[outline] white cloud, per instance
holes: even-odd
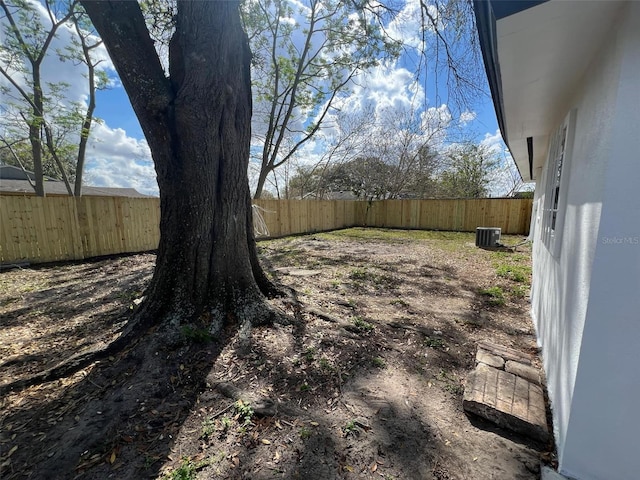
[[[483,139],[480,143],[483,146],[487,147],[492,153],[500,155],[507,155],[511,158],[510,152],[508,150],[503,140],[500,130],[498,129],[493,134],[489,133],[486,133]]]
[[[423,3],[419,0],[407,0],[402,9],[389,24],[387,27],[388,34],[393,38],[400,41],[405,45],[417,49],[421,48],[422,42],[421,32],[423,31],[422,17],[421,8]],[[427,5],[429,15],[438,21],[438,11],[436,5]]]
[[[460,126],[464,126],[476,119],[477,115],[476,112],[469,111],[465,111],[460,114],[459,120]]]
[[[85,173],[88,185],[110,187],[131,187],[142,193],[152,195],[158,195],[158,187],[151,154],[146,140],[138,140],[127,136],[126,132],[120,128],[112,129],[103,124],[97,124],[94,129],[87,151],[87,162]]]
[[[381,116],[383,112],[391,110],[398,112],[409,112],[418,110],[425,103],[425,94],[423,88],[416,80],[414,75],[406,69],[393,64],[386,63],[373,68],[359,77],[346,95],[334,102],[335,109],[350,114],[373,111],[377,116]]]

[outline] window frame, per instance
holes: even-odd
[[[568,187],[569,167],[571,161],[575,128],[576,110],[572,109],[567,115],[551,137],[548,151],[545,188],[545,195],[543,203],[542,228],[541,236],[543,242],[549,251],[555,256],[559,256],[566,209],[566,193]]]

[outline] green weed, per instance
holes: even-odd
[[[379,274],[371,271],[366,268],[354,268],[348,275],[349,279],[357,283],[362,283],[366,282],[371,284],[378,288],[394,288],[398,286],[400,282],[400,280],[392,275],[384,273]]]
[[[224,434],[229,431],[233,422],[231,418],[226,415],[225,415],[220,419],[222,431],[223,435]]]
[[[353,319],[353,323],[356,328],[359,332],[366,333],[373,331],[375,327],[370,323],[364,320],[363,318],[358,316]]]
[[[529,292],[528,286],[524,285],[516,285],[511,289],[511,293],[514,297],[523,298],[527,296]]]
[[[378,356],[376,358],[375,356],[372,360],[373,365],[378,368],[385,368],[386,364],[385,360],[382,357]]]
[[[195,480],[197,477],[197,471],[203,468],[209,464],[208,460],[204,460],[199,462],[194,462],[187,457],[183,457],[181,464],[169,473],[164,475],[163,479],[168,480]]]
[[[464,388],[460,381],[455,374],[451,374],[444,369],[440,369],[438,374],[436,378],[444,383],[443,389],[455,395],[463,394]]]
[[[460,395],[464,393],[464,388],[462,384],[458,383],[447,383],[444,387],[445,390],[455,395]]]
[[[149,469],[154,463],[158,461],[158,458],[148,454],[144,454],[144,463],[143,468],[145,469]]]
[[[305,382],[300,386],[300,391],[302,392],[306,392],[311,390],[311,388],[309,384]]]
[[[317,237],[324,240],[355,239],[366,241],[380,241],[392,243],[400,242],[423,241],[451,241],[462,244],[473,242],[476,236],[472,233],[451,232],[439,231],[415,230],[385,229],[376,228],[352,228],[342,230],[317,234]]]
[[[213,337],[209,331],[203,328],[198,328],[191,325],[186,325],[181,328],[181,333],[185,340],[195,343],[206,343],[212,341]]]
[[[402,307],[408,307],[409,305],[407,302],[401,299],[395,299],[393,300],[389,301],[390,305]]]
[[[436,349],[439,348],[444,348],[446,345],[442,338],[436,337],[431,337],[427,336],[423,342],[425,346]]]
[[[334,368],[331,364],[327,359],[323,357],[319,361],[319,365],[322,370],[330,372],[334,370]]]
[[[211,418],[207,417],[202,423],[201,438],[205,440],[206,440],[213,436],[213,434],[215,431],[215,423]]]
[[[316,348],[310,347],[305,350],[304,357],[306,361],[310,363],[314,361],[316,352]]]
[[[360,281],[364,281],[370,279],[372,275],[366,268],[355,268],[351,270],[352,271],[348,274],[348,278],[352,280]]]
[[[484,289],[482,289],[478,292],[482,295],[488,297],[488,301],[491,305],[500,306],[505,305],[506,301],[502,288],[498,286],[493,286],[495,287],[491,287]]]
[[[346,436],[350,435],[358,433],[357,432],[357,426],[355,420],[349,420],[342,428],[343,431]]]
[[[528,282],[531,274],[531,268],[527,266],[519,265],[504,264],[500,264],[496,266],[496,274],[501,277],[510,279],[511,280],[522,283],[524,282]]]
[[[254,414],[253,408],[247,403],[241,400],[237,400],[234,405],[234,408],[238,418],[238,420],[242,419],[244,426],[250,423],[252,418]]]

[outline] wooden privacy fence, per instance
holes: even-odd
[[[17,195],[1,195],[0,200],[0,263],[7,264],[24,262],[35,263],[81,259],[104,255],[153,250],[157,247],[159,239],[159,199],[87,196],[78,198],[63,196],[40,197]],[[532,205],[532,199],[475,199],[471,200],[393,200],[377,201],[261,200],[255,201],[272,237],[331,230],[355,226],[462,231],[474,231],[477,226],[501,227],[504,234],[528,234]]]
[[[40,263],[67,260],[75,260],[105,255],[152,250],[158,247],[159,236],[159,198],[96,197],[90,196],[77,198],[65,196],[52,196],[46,197],[6,195],[0,197],[0,264],[21,262]]]
[[[478,226],[492,227],[500,227],[503,234],[528,234],[531,217],[533,199],[499,199],[449,199],[427,200],[386,200],[372,203],[366,213],[365,225],[375,227],[474,232]]]

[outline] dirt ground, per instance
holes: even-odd
[[[139,303],[152,272],[155,255],[144,254],[80,263],[11,270],[0,273],[0,478],[165,479],[375,479],[526,480],[539,478],[540,459],[550,459],[552,446],[537,444],[464,414],[461,403],[465,380],[473,366],[476,342],[486,340],[536,354],[535,340],[529,314],[530,249],[527,245],[512,251],[494,252],[475,248],[473,234],[354,229],[259,242],[264,266],[276,280],[295,289],[303,306],[301,324],[255,328],[247,344],[232,329],[216,339],[197,326],[182,329],[182,337],[162,350],[144,337],[126,350],[60,379],[10,391],[6,385],[54,366],[77,352],[104,344],[117,337]],[[503,237],[503,243],[514,244],[521,238]]]

